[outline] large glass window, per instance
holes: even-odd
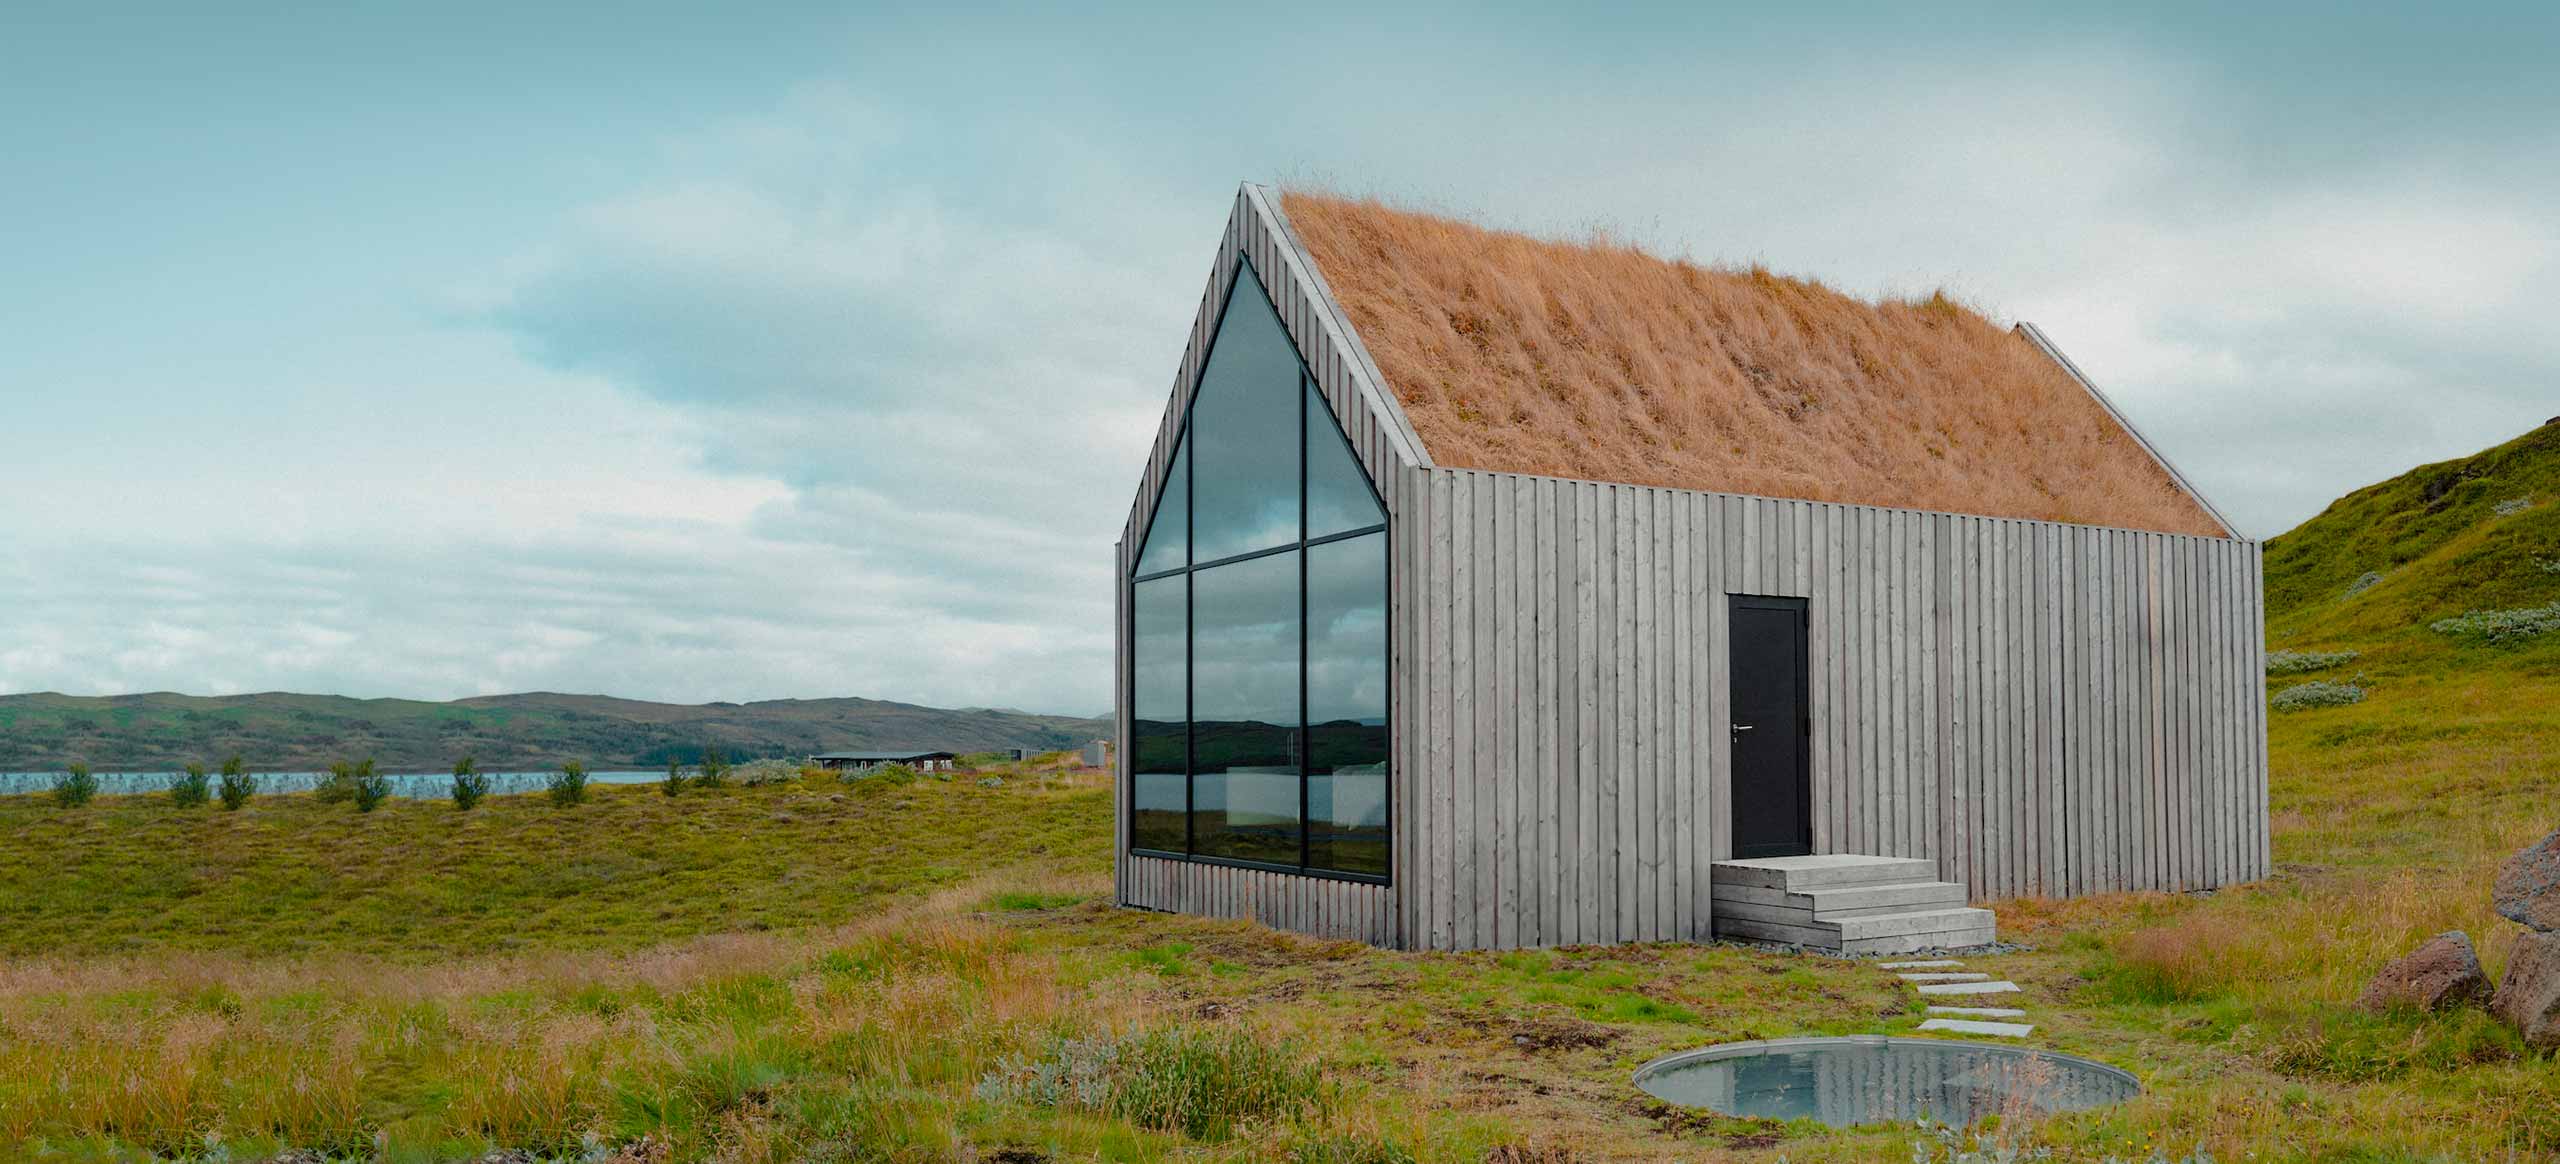
[[[1387,697],[1386,534],[1380,532],[1312,546],[1306,552],[1306,704],[1308,771],[1307,798],[1308,864],[1326,869],[1383,874],[1387,869]]]
[[[1193,628],[1192,851],[1199,854],[1284,864],[1299,864],[1301,777],[1299,659],[1301,643],[1299,554],[1293,550],[1200,570],[1192,576],[1198,616]]]
[[[1188,602],[1186,577],[1175,575],[1137,584],[1134,589],[1132,777],[1132,844],[1139,848],[1181,850],[1187,835],[1188,712],[1187,667]]]
[[[1388,875],[1388,672],[1386,516],[1383,507],[1282,327],[1249,263],[1240,265],[1132,580],[1132,847],[1147,851],[1372,877]]]

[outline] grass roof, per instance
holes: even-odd
[[[2025,339],[1940,292],[1924,299],[1868,302],[1805,279],[1663,259],[1607,238],[1555,242],[1331,194],[1285,191],[1281,206],[1438,464],[1637,484],[2228,536],[2087,390]]]

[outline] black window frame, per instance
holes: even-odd
[[[1270,871],[1314,878],[1386,885],[1393,882],[1395,822],[1393,785],[1399,770],[1394,758],[1395,643],[1393,520],[1373,478],[1349,444],[1347,431],[1312,373],[1248,255],[1237,252],[1235,274],[1220,305],[1173,440],[1185,473],[1185,565],[1144,574],[1134,573],[1137,561],[1143,558],[1167,489],[1162,486],[1131,558],[1131,573],[1121,579],[1127,609],[1134,613],[1136,585],[1179,575],[1184,577],[1185,852],[1144,848],[1134,844],[1136,799],[1133,774],[1127,795],[1130,855]],[[1196,574],[1200,571],[1282,553],[1298,554],[1298,676],[1299,720],[1294,747],[1299,759],[1299,864],[1291,865],[1198,854],[1187,850],[1196,848],[1194,786],[1197,773],[1195,699]],[[1382,539],[1386,649],[1385,697],[1388,789],[1385,797],[1386,869],[1379,874],[1309,867],[1308,789],[1313,758],[1307,721],[1309,629],[1307,549],[1379,534]],[[1193,408],[1206,379],[1209,360],[1237,294],[1237,283],[1250,278],[1289,340],[1298,375],[1298,540],[1203,562],[1195,561],[1198,457],[1187,451]],[[1309,398],[1322,407],[1384,519],[1376,524],[1308,538]],[[1130,628],[1129,668],[1119,677],[1127,707],[1135,708],[1136,660],[1134,621]]]

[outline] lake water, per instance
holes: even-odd
[[[175,771],[114,772],[95,772],[101,796],[165,792]],[[386,773],[392,795],[417,798],[444,798],[450,795],[452,778],[449,770],[424,773]],[[487,772],[493,796],[545,790],[553,771],[501,772]],[[309,791],[328,774],[321,772],[256,772],[259,794]],[[56,780],[68,773],[54,772],[0,772],[0,796],[50,792]],[[664,777],[663,769],[651,771],[631,770],[590,771],[590,783],[611,784],[654,783]],[[210,777],[218,791],[219,774]]]

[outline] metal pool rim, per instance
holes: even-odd
[[[2058,1062],[2116,1077],[2132,1087],[2137,1097],[2143,1090],[2139,1079],[2124,1069],[2082,1057],[2043,1049],[1961,1040],[1875,1035],[1807,1036],[1718,1044],[1662,1056],[1635,1069],[1630,1081],[1649,1094],[1654,1094],[1643,1085],[1651,1077],[1678,1067],[1768,1053],[1839,1046],[1961,1048],[2023,1060],[2033,1058]]]

